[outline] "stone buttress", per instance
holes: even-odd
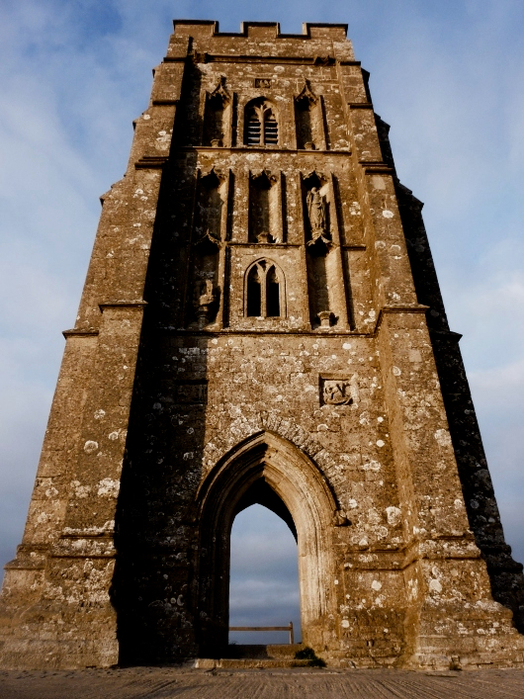
[[[367,74],[354,58],[344,25],[306,24],[302,35],[283,35],[276,23],[244,23],[240,34],[220,33],[216,21],[176,21],[165,59],[155,72],[151,102],[138,121],[126,175],[104,196],[101,220],[75,327],[65,333],[66,346],[24,535],[15,559],[7,565],[0,610],[0,663],[7,668],[72,668],[181,661],[195,657],[221,657],[227,653],[230,531],[236,513],[258,501],[281,516],[297,536],[303,640],[329,663],[340,666],[436,668],[520,665],[524,659],[522,566],[514,562],[504,537],[455,334],[449,330],[417,201],[396,177],[384,122],[372,111]]]

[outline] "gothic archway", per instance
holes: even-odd
[[[214,658],[224,652],[228,641],[229,597],[230,534],[235,515],[253,502],[259,502],[279,514],[296,533],[299,559],[299,576],[302,635],[304,643],[320,650],[329,643],[330,621],[335,612],[334,573],[332,531],[336,503],[325,479],[314,462],[290,442],[270,432],[262,432],[245,440],[222,458],[205,480],[199,493],[200,553],[197,563],[196,585],[198,629],[197,634],[201,653]]]

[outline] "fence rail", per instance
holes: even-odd
[[[293,622],[291,622],[286,626],[264,626],[266,627],[258,626],[254,627],[246,626],[241,626],[229,627],[229,631],[289,631],[289,642],[292,646],[294,643],[294,637]]]

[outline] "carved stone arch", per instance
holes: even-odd
[[[313,186],[316,186],[320,188],[324,187],[328,182],[328,178],[321,172],[314,169],[303,174],[302,175],[302,181],[305,187],[309,188]]]
[[[299,577],[303,642],[319,650],[323,648],[330,631],[330,617],[336,613],[333,546],[335,500],[327,482],[318,466],[292,443],[273,433],[262,431],[244,440],[224,455],[204,480],[198,494],[199,549],[201,553],[197,562],[196,583],[200,653],[217,653],[227,645],[229,592],[230,534],[234,518],[246,505],[261,500],[268,507],[269,492],[281,503],[282,512],[287,511],[295,529],[299,556]],[[277,512],[276,505],[269,508]]]
[[[216,168],[214,165],[208,168],[198,170],[199,179],[208,187],[215,186],[219,186],[226,180],[226,176],[220,168]]]
[[[257,146],[267,146],[278,145],[279,141],[279,120],[278,111],[274,103],[265,97],[261,96],[252,100],[246,104],[244,112],[244,141],[245,145]]]
[[[302,90],[299,95],[295,98],[297,103],[303,102],[307,102],[307,104],[317,104],[319,98],[315,94],[311,88],[310,81],[306,79],[304,82],[304,86]]]
[[[223,75],[221,75],[217,87],[209,95],[210,101],[220,104],[224,107],[231,101],[231,96],[226,87],[226,77]]]
[[[286,279],[284,273],[278,264],[269,258],[258,258],[246,270],[244,277],[244,316],[248,317],[277,318],[283,318],[287,316],[286,289]],[[276,290],[271,287],[275,285],[279,286]]]
[[[276,176],[267,168],[264,168],[257,171],[250,171],[250,178],[253,182],[257,182],[260,186],[271,187],[277,180]]]
[[[207,443],[204,450],[204,462],[207,475],[239,442],[243,443],[263,431],[274,434],[278,437],[289,442],[306,455],[322,473],[324,479],[330,488],[336,505],[340,507],[337,494],[331,484],[338,480],[337,476],[340,471],[340,462],[302,426],[290,417],[283,418],[273,411],[260,411],[253,420],[247,420],[244,416],[240,416],[231,423],[230,429],[216,435],[212,442]]]

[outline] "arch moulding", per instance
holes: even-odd
[[[270,431],[260,431],[239,443],[220,459],[204,480],[197,496],[199,531],[199,558],[196,562],[199,627],[199,644],[202,652],[215,654],[227,646],[229,619],[229,591],[230,535],[233,521],[239,510],[241,500],[252,486],[261,480],[271,488],[288,510],[295,526],[297,535],[302,636],[305,643],[317,648],[329,645],[333,631],[330,622],[336,610],[336,598],[334,589],[335,567],[333,548],[334,514],[338,509],[335,497],[326,479],[314,461],[290,441]]]

